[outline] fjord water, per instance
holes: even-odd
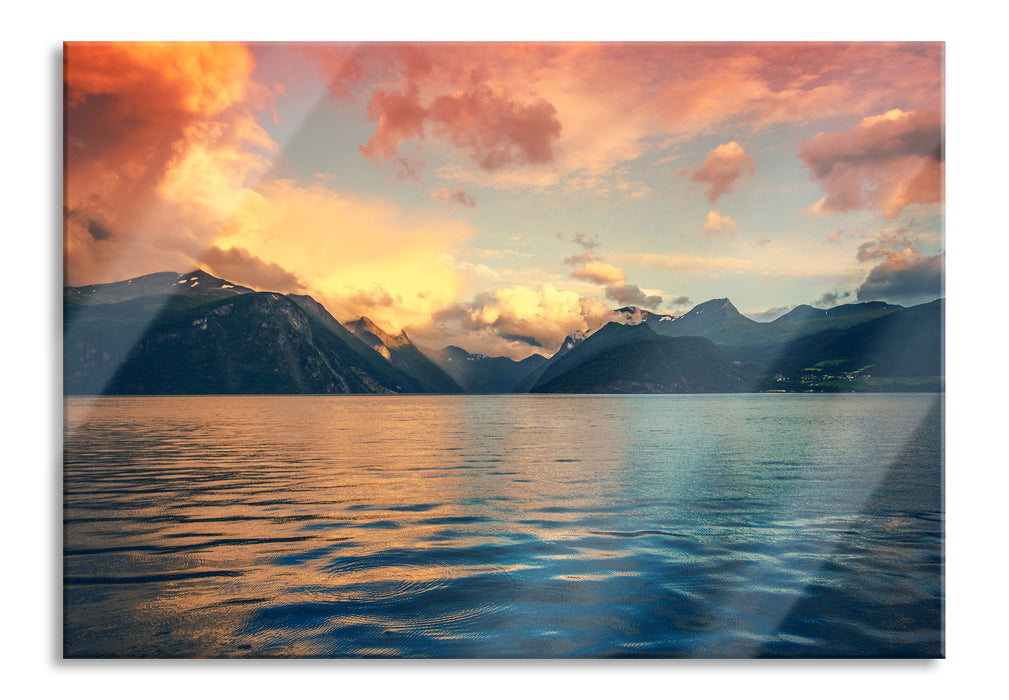
[[[943,655],[943,422],[941,397],[933,394],[755,394],[668,396],[344,396],[67,398],[64,404],[64,655],[70,657],[344,656],[525,657],[558,656],[842,656],[935,657]]]

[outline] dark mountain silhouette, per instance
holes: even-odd
[[[564,352],[558,352],[538,370],[534,377],[527,378],[520,386],[529,386],[528,391],[534,391],[560,375],[573,369],[591,359],[603,351],[625,345],[632,341],[656,337],[655,332],[645,324],[633,325],[626,325],[616,322],[610,322],[580,342],[571,346]],[[565,350],[563,344],[561,349]]]
[[[395,385],[402,387],[401,391],[408,393],[426,393],[430,391],[421,380],[402,368],[391,363],[388,358],[360,338],[330,315],[324,306],[308,295],[289,295],[309,316],[345,343],[362,357],[372,373]]]
[[[742,315],[728,299],[714,299],[698,305],[685,314],[669,321],[661,321],[652,316],[647,322],[656,332],[673,337],[693,336],[704,337],[716,343],[738,342],[743,339],[757,338],[763,325]]]
[[[398,368],[342,327],[322,306],[309,297],[256,292],[198,271],[184,275],[164,272],[114,284],[64,289],[64,394],[90,394],[400,393],[429,391],[421,381]]]
[[[844,328],[900,311],[906,307],[879,302],[864,302],[853,304],[847,304],[827,309],[819,309],[806,305],[799,306],[768,324],[761,324],[764,335],[758,338],[759,342],[774,344],[788,341],[801,336],[826,330]]]
[[[806,304],[802,304],[790,310],[790,311],[775,319],[772,323],[784,323],[827,318],[827,310],[816,308]]]
[[[855,373],[879,378],[942,377],[944,373],[944,300],[939,300],[909,308],[904,308],[847,327],[837,327],[798,337],[776,349],[774,356],[767,359],[764,374],[788,378],[784,388],[798,388],[806,376],[806,382],[815,381],[817,373],[837,376]],[[894,385],[884,385],[884,388],[895,389]]]
[[[479,354],[470,353],[458,346],[447,346],[436,353],[432,353],[432,359],[468,393],[513,393],[516,384],[547,362],[547,358],[536,353],[518,362],[506,357],[489,357]]]
[[[715,345],[707,339],[696,337],[675,338],[656,335],[649,330],[651,336],[604,349],[556,376],[535,386],[532,392],[543,393],[704,393],[749,391],[752,383],[741,372],[738,366],[725,359]]]
[[[394,337],[387,333],[364,316],[358,320],[347,324],[346,328],[358,338],[386,359],[394,366],[402,370],[419,381],[425,391],[435,393],[461,393],[463,390],[457,382],[439,366],[420,351],[404,332]]]
[[[771,323],[760,323],[743,317],[727,299],[717,299],[699,305],[681,317],[663,316],[631,307],[616,310],[628,324],[610,323],[573,348],[558,353],[518,386],[528,391],[666,392],[736,390],[849,391],[913,389],[924,390],[942,389],[943,301],[909,308],[878,302],[850,304],[825,310],[800,306]],[[672,379],[679,366],[673,364],[673,349],[656,343],[633,347],[650,335],[713,342],[734,379],[727,385],[712,380],[719,376],[717,364],[686,362],[687,373]],[[698,371],[696,381],[690,382],[690,371]],[[646,370],[659,373],[651,380]],[[602,373],[592,379],[591,372]]]
[[[113,283],[64,288],[64,300],[82,303],[113,303],[137,298],[164,295],[199,298],[216,297],[221,298],[255,291],[213,276],[201,270],[197,270],[190,273],[181,275],[173,272],[160,272]]]
[[[652,312],[634,307],[626,307],[616,310],[627,324],[645,323],[658,334],[674,337],[694,336],[705,337],[721,346],[743,345],[748,346],[781,344],[798,336],[832,328],[851,325],[899,310],[904,307],[877,302],[870,302],[843,305],[829,309],[818,309],[808,305],[800,305],[770,323],[753,321],[739,312],[729,299],[712,299],[694,307],[684,315],[676,316]]]

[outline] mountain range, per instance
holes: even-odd
[[[466,393],[491,394],[515,392],[516,385],[547,362],[547,358],[538,354],[534,354],[520,361],[515,361],[507,357],[488,357],[481,354],[470,353],[457,346],[448,346],[434,353],[428,351],[434,361],[461,386]]]
[[[392,336],[366,317],[342,324],[311,296],[256,291],[197,270],[186,274],[160,272],[114,283],[64,288],[64,394],[511,393],[695,393],[757,391],[943,390],[944,300],[908,308],[881,302],[849,304],[822,310],[802,304],[771,322],[757,322],[741,314],[728,299],[714,299],[698,305],[683,315],[658,314],[633,306],[615,310],[614,320],[594,332],[572,332],[551,357],[535,354],[521,361],[475,354],[453,345],[437,350],[417,347],[405,332]]]

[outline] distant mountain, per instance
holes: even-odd
[[[359,354],[313,320],[292,299],[277,293],[248,293],[202,305],[179,317],[155,318],[129,350],[104,387],[88,386],[86,374],[74,370],[80,367],[72,347],[65,357],[65,393],[154,394],[394,393],[407,389],[389,378],[374,374]]]
[[[296,303],[313,319],[335,335],[362,358],[366,363],[371,373],[383,378],[384,382],[394,386],[399,386],[402,393],[426,393],[430,391],[421,380],[410,373],[395,365],[386,357],[333,318],[321,303],[306,295],[288,295]]]
[[[204,298],[209,297],[224,297],[255,291],[249,288],[234,284],[213,276],[201,270],[197,270],[190,273],[181,275],[173,272],[160,272],[113,283],[64,288],[64,299],[81,303],[114,303],[131,299],[163,295],[183,296]]]
[[[755,326],[716,342],[727,356],[742,360],[766,371],[770,371],[770,366],[785,350],[787,346],[809,336],[828,331],[840,331],[905,310],[902,306],[888,304],[883,302],[865,302],[838,306],[828,309],[819,309],[806,305],[801,305],[769,323],[759,323]]]
[[[651,317],[646,323],[658,333],[674,337],[693,336],[704,337],[717,344],[736,343],[746,339],[756,338],[764,325],[743,316],[727,298],[710,300],[694,307],[684,315],[666,321],[659,317]]]
[[[845,304],[827,309],[817,309],[806,304],[801,304],[772,322],[776,324],[813,321],[828,319],[835,321],[843,321],[847,319],[853,319],[857,321],[864,321],[898,311],[904,308],[900,306],[883,302],[863,302],[859,304]]]
[[[937,390],[943,389],[943,301],[909,309],[880,302],[850,304],[823,310],[808,306],[798,307],[771,323],[760,323],[744,317],[727,299],[716,299],[699,305],[681,317],[668,317],[631,307],[616,310],[627,324],[610,323],[577,345],[554,356],[520,386],[528,391],[593,392],[680,392],[776,390],[808,391]],[[656,337],[684,340],[687,344],[680,347],[651,342]]]
[[[777,385],[783,388],[798,389],[811,386],[844,386],[842,379],[852,382],[868,377],[893,378],[894,382],[905,381],[909,378],[934,378],[937,383],[944,374],[944,300],[940,299],[929,303],[907,308],[900,307],[882,315],[852,325],[835,327],[795,338],[777,349],[773,357],[769,358],[763,371],[768,377],[764,387]]]
[[[715,345],[707,339],[696,337],[675,338],[656,335],[649,330],[651,336],[604,349],[554,377],[537,385],[532,391],[539,393],[705,393],[750,391],[752,384],[751,380],[743,375],[738,366],[725,359]]]
[[[576,331],[566,337],[557,351],[546,361],[537,366],[513,387],[513,391],[519,393],[528,393],[540,379],[543,373],[558,362],[566,355],[589,337],[589,333],[585,331]]]
[[[389,361],[392,365],[402,370],[419,381],[425,390],[432,393],[460,393],[464,390],[453,378],[415,346],[404,331],[400,335],[392,336],[384,331],[366,317],[362,317],[358,320],[347,324],[346,328],[358,338]]]
[[[592,358],[602,352],[638,340],[654,338],[656,334],[647,324],[625,325],[618,322],[610,322],[596,332],[565,350],[564,346],[532,375],[522,382],[517,388],[532,392],[555,378]]]
[[[849,326],[899,310],[904,307],[877,302],[844,305],[825,310],[802,304],[772,322],[758,322],[748,318],[739,312],[728,298],[710,300],[694,307],[685,314],[678,316],[658,314],[633,307],[618,308],[614,313],[621,315],[628,324],[646,324],[658,334],[673,337],[697,336],[707,338],[722,348],[743,347],[752,348],[763,347],[767,351],[801,336],[829,329]]]
[[[497,393],[512,393],[519,382],[547,362],[547,358],[537,353],[517,362],[507,357],[489,357],[479,354],[474,354],[456,346],[448,346],[432,355],[432,359],[468,393],[492,394]]]
[[[64,394],[400,393],[426,391],[422,383],[396,367],[344,328],[310,297],[293,297],[271,292],[259,293],[198,271],[187,274],[159,273],[117,283],[64,289]]]
[[[827,318],[827,311],[823,309],[819,309],[806,304],[802,304],[790,310],[790,311],[775,319],[772,323],[784,323]]]
[[[827,318],[838,318],[859,315],[873,314],[880,315],[904,309],[905,307],[898,305],[889,304],[881,301],[872,301],[841,305],[825,310]]]

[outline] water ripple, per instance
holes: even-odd
[[[66,402],[69,426],[64,455],[64,653],[68,656],[639,657],[942,656],[944,533],[941,420],[928,396],[868,397],[547,397],[169,397]]]

